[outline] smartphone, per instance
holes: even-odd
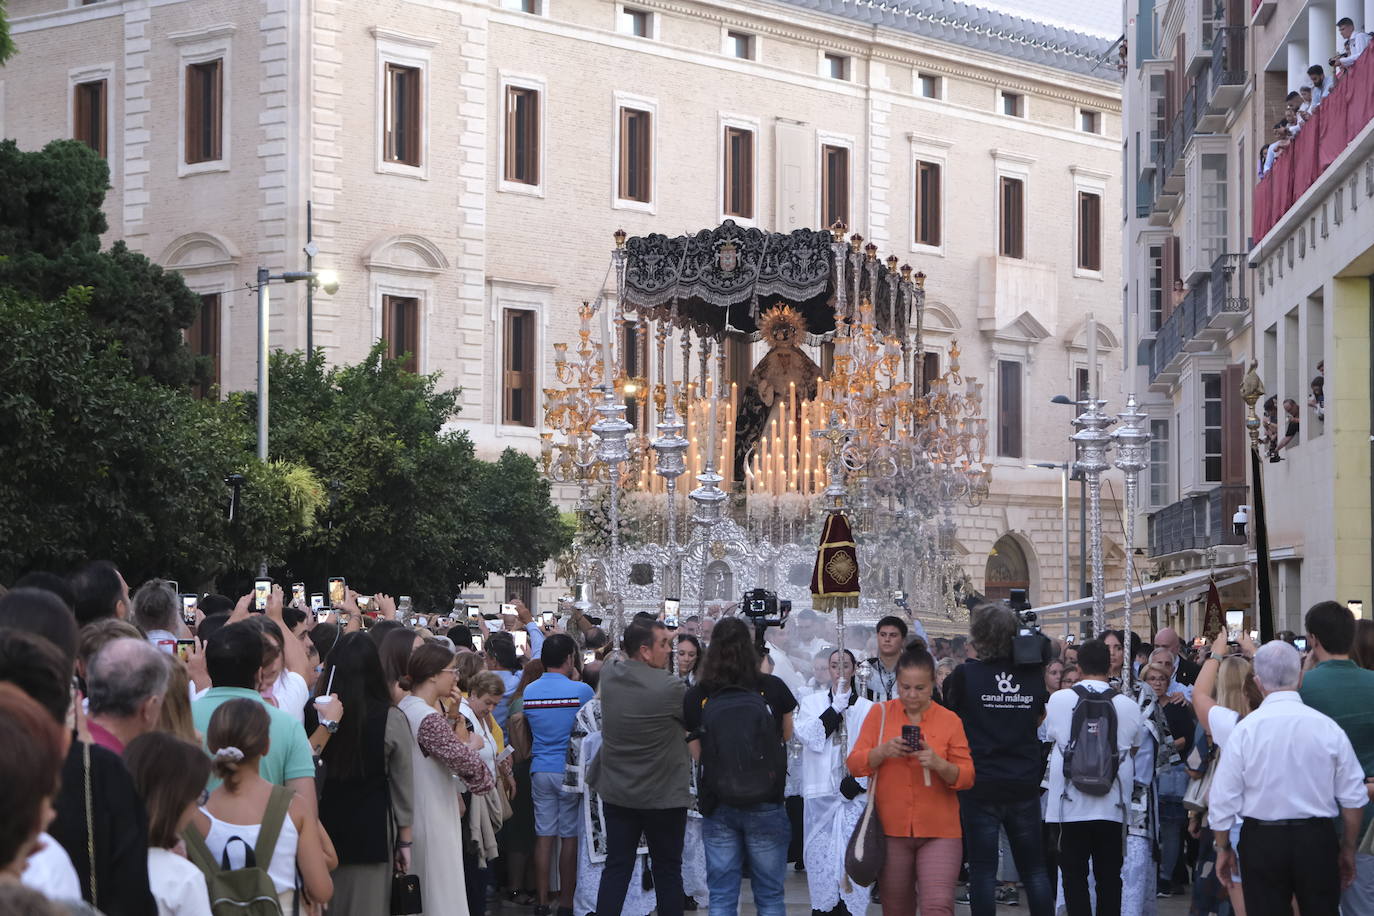
[[[529,638],[527,633],[523,631],[516,631],[511,634],[516,648],[522,652],[528,651],[529,645]]]
[[[663,621],[665,627],[671,630],[676,630],[679,626],[679,619],[676,613],[671,614],[666,614]]]
[[[167,582],[173,592],[180,592],[179,586],[179,582],[176,580],[172,580],[168,579]]]
[[[902,738],[908,750],[913,751],[919,750],[921,746],[922,735],[920,726],[912,725],[902,725]]]
[[[292,600],[304,605],[306,597],[306,588],[303,582],[292,583]]]
[[[330,615],[331,611],[322,607],[317,607],[314,611],[317,623],[326,623]]]
[[[493,633],[502,632],[504,628],[502,621],[495,619],[484,621],[486,629],[489,633]],[[522,630],[516,632],[521,635],[527,636],[527,634]]]
[[[584,666],[592,663],[596,661],[596,654],[594,650],[585,650],[582,654],[582,661]]]
[[[481,653],[484,648],[484,640],[482,634],[472,634],[471,637],[474,651]]]
[[[1228,635],[1228,642],[1238,643],[1240,637],[1244,619],[1244,612],[1240,610],[1228,610],[1225,612],[1226,624]]]
[[[540,613],[540,618],[541,626],[548,627],[554,627],[556,620],[556,615],[552,612],[546,612],[548,611]]]
[[[418,627],[428,627],[428,618],[425,616],[417,616],[414,620],[415,625]]]
[[[317,612],[323,608],[324,608],[324,597],[323,593],[312,593],[310,596],[310,605],[311,609]]]
[[[328,581],[328,593],[330,605],[334,607],[341,607],[346,598],[346,581],[344,577],[330,577]]]
[[[359,595],[356,600],[359,609],[364,612],[371,612],[373,605],[373,596],[363,596]]]
[[[272,589],[273,580],[269,578],[260,578],[255,580],[254,587],[254,607],[257,612],[263,612],[266,610],[269,597]]]
[[[1294,640],[1294,645],[1300,652],[1308,652],[1308,642],[1306,637],[1296,637]]]
[[[1071,644],[1076,643],[1076,634],[1070,633],[1067,636],[1067,642]]]
[[[663,616],[666,622],[668,617],[676,618],[679,612],[680,604],[680,599],[664,599],[664,607]]]
[[[500,605],[500,613],[505,614],[516,615],[517,611],[515,605],[510,603],[504,603]]]
[[[175,656],[185,663],[191,654],[195,650],[196,642],[194,639],[177,639],[175,646]]]
[[[403,616],[408,615],[412,609],[412,601],[411,596],[405,595],[399,596],[397,605],[398,613]]]
[[[189,626],[195,625],[196,621],[196,612],[198,605],[198,596],[194,594],[181,594],[182,608],[182,614],[184,622]]]

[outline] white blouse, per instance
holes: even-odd
[[[159,916],[211,916],[208,890],[204,876],[198,867],[180,855],[168,849],[150,848],[148,852],[148,868],[150,889],[157,903]]]

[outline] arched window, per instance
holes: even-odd
[[[984,596],[991,600],[1001,600],[1010,598],[1012,589],[1029,589],[1030,583],[1029,569],[1025,553],[1015,538],[1009,535],[1004,535],[994,545],[988,556],[985,573]]]

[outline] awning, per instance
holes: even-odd
[[[1133,608],[1140,609],[1151,607],[1186,595],[1199,594],[1206,589],[1209,580],[1214,578],[1218,589],[1249,580],[1252,575],[1252,567],[1244,564],[1195,571],[1146,583],[1133,591]],[[1041,625],[1054,622],[1062,623],[1066,620],[1078,620],[1092,609],[1093,598],[1079,598],[1071,601],[1033,608]],[[1120,616],[1124,608],[1124,589],[1108,593],[1105,597],[1106,612],[1109,621]]]

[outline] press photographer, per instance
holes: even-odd
[[[1048,696],[1042,667],[1048,656],[1048,641],[1034,626],[1032,614],[1023,622],[1015,611],[1001,605],[981,604],[971,612],[971,636],[978,655],[955,668],[944,682],[945,705],[962,719],[978,779],[972,788],[959,793],[961,817],[968,856],[971,916],[993,916],[996,911],[996,882],[999,830],[1006,829],[1018,873],[1025,887],[1031,916],[1052,916],[1054,898],[1045,867],[1038,789],[1044,769],[1037,733]]]

